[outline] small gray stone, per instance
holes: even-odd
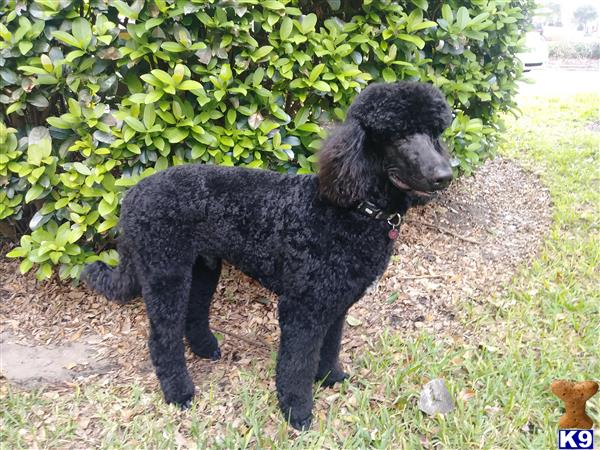
[[[429,415],[434,415],[438,413],[442,414],[446,414],[454,409],[454,402],[450,393],[446,387],[442,379],[434,379],[425,385],[422,389],[418,405],[420,410]]]

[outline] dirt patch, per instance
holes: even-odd
[[[75,380],[83,376],[105,373],[110,367],[110,363],[106,361],[97,361],[94,342],[77,342],[54,346],[39,345],[29,346],[14,342],[14,337],[5,333],[0,336],[1,359],[0,364],[0,371],[9,381],[26,388],[49,384]]]
[[[351,355],[355,350],[374,340],[385,328],[408,334],[425,330],[433,334],[451,336],[457,339],[468,337],[468,327],[459,319],[462,313],[461,304],[467,300],[475,304],[485,301],[509,281],[518,265],[528,261],[539,246],[542,238],[550,223],[551,207],[548,192],[534,175],[523,170],[513,162],[497,159],[488,162],[472,177],[460,179],[430,204],[412,209],[407,216],[397,243],[392,262],[377,287],[351,310],[343,345],[342,361],[351,370]],[[147,349],[147,323],[142,301],[120,306],[80,287],[57,283],[39,283],[31,276],[19,276],[17,263],[5,259],[0,262],[0,323],[16,342],[30,346],[67,345],[94,340],[94,358],[112,362],[100,375],[104,379],[126,384],[133,381],[157,388]],[[188,351],[188,363],[193,377],[199,385],[212,372],[211,379],[220,379],[223,390],[227,390],[228,376],[256,362],[270,364],[278,339],[275,296],[231,267],[225,267],[213,303],[211,324],[220,335],[223,358],[216,363],[194,358]]]

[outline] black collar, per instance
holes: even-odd
[[[388,237],[392,240],[396,240],[399,235],[399,229],[402,222],[402,215],[398,212],[392,213],[383,210],[379,208],[374,204],[368,201],[363,201],[357,206],[357,210],[367,216],[379,220],[386,220],[388,224],[391,228],[388,233]]]
[[[380,208],[373,203],[367,201],[363,201],[357,206],[357,210],[363,214],[372,218],[379,220],[385,220],[393,222],[397,226],[401,223],[402,217],[398,212],[392,212],[386,211]]]

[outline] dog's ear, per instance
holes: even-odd
[[[320,154],[319,165],[319,187],[321,196],[334,204],[344,207],[352,206],[364,199],[373,175],[373,166],[365,150],[367,138],[364,130],[356,120],[349,119],[324,141]]]

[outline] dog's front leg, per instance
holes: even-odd
[[[338,358],[340,350],[345,315],[345,311],[329,328],[323,342],[320,352],[320,357],[316,379],[318,381],[322,381],[322,386],[329,387],[333,386],[337,382],[341,382],[349,376],[344,372],[339,364]]]
[[[319,353],[325,333],[324,328],[319,322],[296,303],[289,305],[285,298],[280,300],[279,317],[281,331],[280,346],[277,361],[276,382],[279,404],[282,412],[291,425],[298,430],[304,430],[309,428],[312,420],[312,387],[317,371],[319,359]]]
[[[188,373],[185,360],[183,339],[184,335],[185,314],[187,306],[190,287],[190,277],[177,274],[167,274],[161,273],[154,276],[149,276],[149,281],[143,288],[143,295],[150,324],[150,334],[149,343],[150,353],[166,402],[173,403],[185,408],[189,406],[193,398],[195,387]]]

